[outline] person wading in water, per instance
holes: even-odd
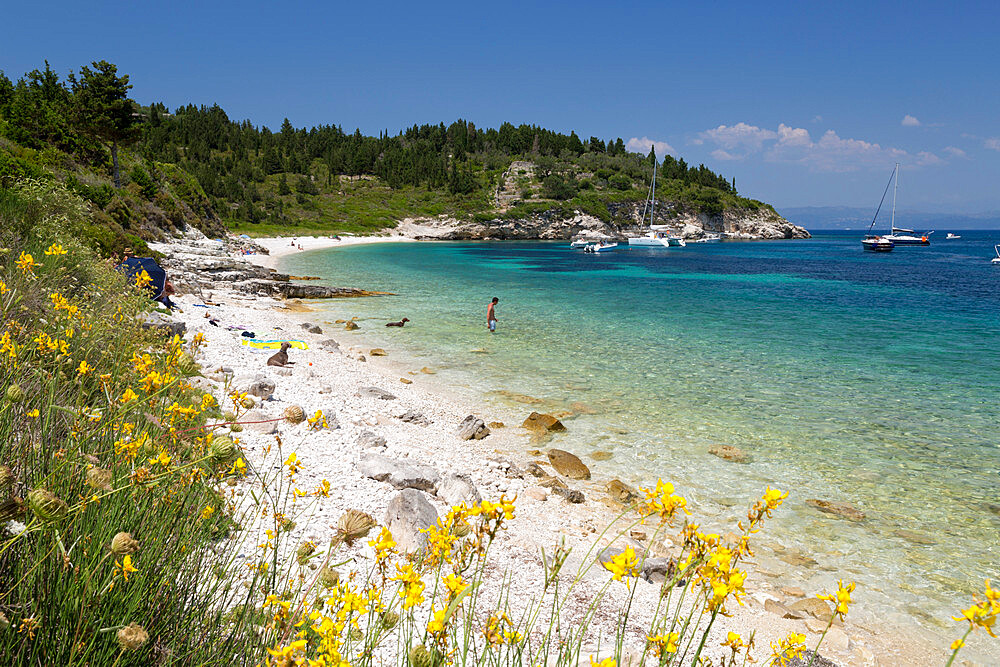
[[[497,297],[493,297],[487,308],[487,322],[490,332],[495,332],[497,320],[495,311],[495,307],[499,300]]]

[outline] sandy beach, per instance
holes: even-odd
[[[248,427],[239,435],[248,460],[260,460],[280,436],[286,454],[293,451],[305,463],[297,485],[309,489],[328,479],[332,488],[309,520],[298,523],[283,557],[288,559],[299,540],[325,541],[344,509],[365,510],[381,523],[398,488],[369,474],[373,457],[382,463],[415,466],[430,482],[416,485],[441,517],[453,502],[516,497],[517,516],[492,547],[490,593],[498,596],[506,573],[511,606],[523,608],[537,593],[542,570],[540,549],[550,552],[561,538],[573,549],[563,574],[587,570],[573,593],[577,616],[609,580],[609,573],[594,560],[601,548],[631,546],[651,559],[675,553],[675,544],[652,535],[656,526],[632,526],[634,513],[604,532],[621,510],[608,498],[608,476],[602,476],[599,462],[586,460],[593,476],[588,480],[570,479],[556,472],[545,455],[546,444],[520,425],[528,413],[480,405],[435,382],[434,368],[406,368],[393,358],[394,350],[375,351],[352,345],[344,324],[317,319],[306,303],[216,288],[205,305],[201,295],[180,295],[178,319],[186,323],[188,334],[203,333],[207,340],[198,360],[204,371],[203,386],[224,402],[224,386],[242,390],[262,379],[274,384],[273,393],[254,408],[253,418],[278,418],[288,406],[299,405],[308,417],[321,409],[330,427],[315,431],[306,424]],[[768,645],[792,631],[805,633],[811,649],[827,624],[809,614],[789,609],[818,593],[783,585],[780,573],[758,573],[751,558],[743,606],[732,605],[730,618],[720,617],[712,629],[705,654],[717,658],[725,654],[725,632],[756,633],[757,657],[768,655]],[[944,656],[944,648],[918,635],[905,637],[884,627],[863,626],[848,622],[834,625],[824,640],[821,654],[841,665],[927,664],[927,656]],[[271,254],[239,257],[275,269],[283,256],[301,251],[364,243],[397,242],[409,239],[389,237],[300,238],[253,239]],[[660,586],[638,578],[627,645],[641,651],[644,625],[660,594]],[[617,609],[627,602],[627,588],[614,581],[593,623],[595,645],[599,632],[603,646],[613,634]],[[244,345],[246,330],[260,339],[295,339],[309,348],[288,350],[293,367],[277,368],[264,365],[274,350],[256,350]],[[583,495],[583,502],[573,502],[544,487],[530,471],[533,465]],[[456,431],[469,414],[491,425],[488,437],[463,441]],[[446,492],[442,481],[457,478],[471,483]],[[368,547],[358,546],[355,554],[360,560],[372,556]],[[617,531],[631,536],[610,539]]]
[[[243,258],[255,264],[269,268],[277,269],[282,258],[288,255],[306,251],[337,247],[345,247],[353,245],[387,242],[400,242],[415,241],[412,238],[400,235],[374,236],[351,236],[345,235],[338,238],[328,236],[268,237],[251,239],[257,244],[267,249],[269,254],[258,254],[242,256]]]

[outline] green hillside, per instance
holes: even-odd
[[[46,65],[13,81],[0,72],[0,185],[24,178],[57,179],[93,204],[95,222],[85,231],[92,244],[107,253],[129,247],[142,247],[143,242],[192,225],[213,236],[228,228],[253,234],[368,233],[391,227],[403,218],[446,215],[464,219],[516,217],[551,209],[582,210],[614,224],[615,202],[642,201],[647,195],[654,156],[627,152],[621,139],[582,138],[528,125],[481,129],[467,121],[412,127],[396,135],[367,136],[331,125],[297,129],[286,119],[278,131],[230,119],[221,107],[187,105],[171,112],[160,102],[143,107],[128,98],[129,80],[103,60],[62,79]],[[756,210],[765,204],[738,196],[734,183],[702,166],[691,167],[682,159],[663,156],[657,183],[657,198],[675,203],[676,210],[717,214],[728,208]]]

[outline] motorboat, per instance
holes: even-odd
[[[593,241],[584,239],[575,239],[577,240],[572,240],[569,247],[575,249],[584,249],[593,243]]]
[[[584,252],[590,253],[594,253],[610,251],[618,247],[617,242],[611,242],[602,241],[595,243],[591,243],[584,248]]]
[[[1000,265],[1000,245],[995,245],[995,251],[997,256],[994,258],[992,258],[991,263],[994,265]]]
[[[960,239],[961,239],[961,236],[953,233],[948,233],[946,237],[947,240]]]
[[[895,246],[894,242],[884,237],[875,235],[867,235],[862,241],[863,247],[865,251],[876,252],[888,252],[893,250]]]
[[[702,243],[717,242],[721,241],[721,235],[717,234],[705,234],[702,238],[690,239],[686,242],[693,243]]]

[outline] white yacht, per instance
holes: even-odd
[[[605,241],[598,241],[600,242],[588,244],[584,249],[584,252],[593,253],[609,251],[615,249],[619,245],[615,242]]]
[[[890,234],[882,236],[886,239],[890,241],[895,245],[921,245],[925,246],[930,245],[929,237],[933,231],[917,235],[913,229],[896,228],[894,220],[896,204],[896,195],[898,187],[898,183],[899,163],[896,163],[893,174],[895,179],[892,212],[890,227]]]
[[[946,237],[947,240],[960,239],[961,239],[961,236],[953,233],[948,233]]]
[[[994,258],[992,258],[991,263],[994,265],[1000,265],[1000,245],[995,245],[995,251],[997,256]]]
[[[627,237],[629,247],[660,248],[665,248],[673,246],[682,247],[686,245],[683,238],[673,235],[661,229],[655,229],[653,223],[653,215],[655,207],[655,194],[657,163],[654,161],[652,181],[644,208],[642,220],[646,223],[646,214],[648,210],[649,230],[641,236]]]
[[[583,249],[592,244],[594,242],[587,239],[580,239],[572,240],[570,244],[570,248],[577,249]]]

